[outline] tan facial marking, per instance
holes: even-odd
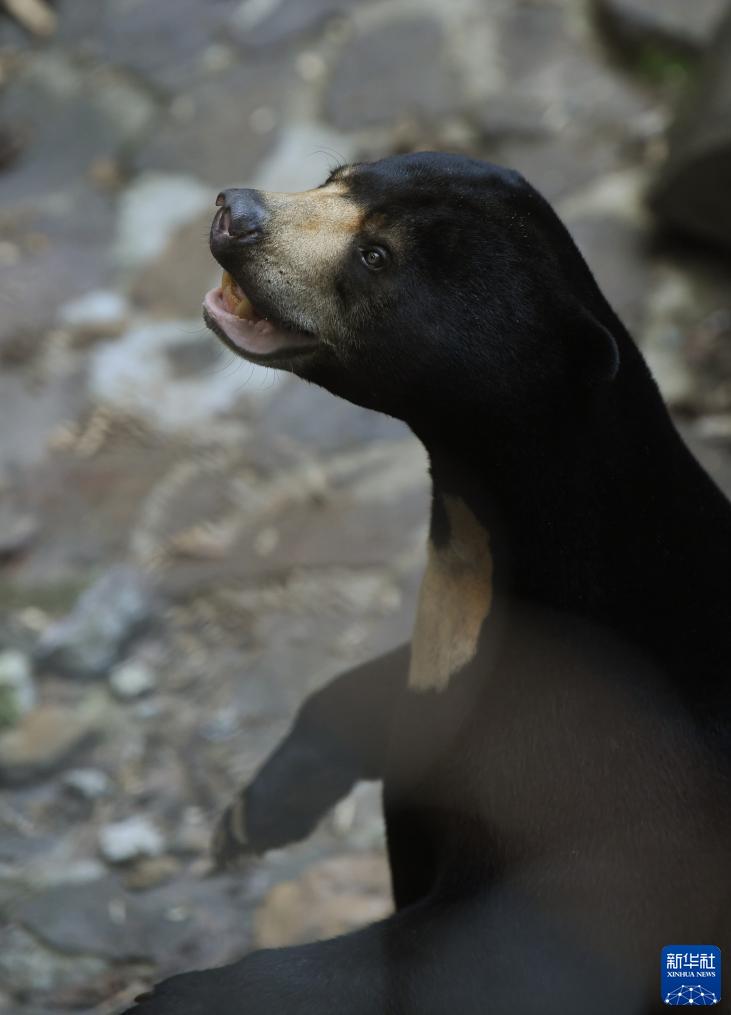
[[[265,194],[265,199],[275,213],[277,230],[287,234],[287,238],[292,241],[292,232],[302,231],[317,235],[324,245],[331,246],[336,237],[343,243],[357,233],[361,226],[364,212],[355,202],[349,199],[347,189],[338,183],[326,187],[294,194]],[[307,236],[306,243],[315,242],[315,237]]]
[[[271,213],[266,240],[258,256],[255,270],[259,272],[265,288],[277,303],[280,291],[288,306],[295,308],[298,316],[294,318],[302,327],[317,331],[321,336],[329,331],[340,330],[342,313],[333,283],[336,273],[352,254],[353,242],[362,226],[364,212],[350,196],[346,187],[337,181],[329,186],[299,193],[263,193],[263,199]]]
[[[450,530],[449,540],[445,546],[436,549],[430,541],[426,571],[421,584],[412,643],[409,677],[409,687],[414,691],[445,690],[453,674],[474,658],[482,625],[490,611],[492,603],[492,561],[488,534],[461,498],[447,496],[445,502]]]

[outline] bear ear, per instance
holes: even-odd
[[[620,356],[617,342],[613,334],[589,311],[580,305],[573,308],[567,330],[569,368],[584,385],[595,386],[611,383],[616,378],[620,365]]]

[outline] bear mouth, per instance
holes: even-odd
[[[255,362],[269,362],[282,359],[290,360],[313,351],[319,344],[317,337],[310,332],[298,330],[269,316],[259,313],[251,300],[229,273],[224,270],[221,285],[207,293],[203,301],[204,318],[209,327],[223,338],[234,351]]]

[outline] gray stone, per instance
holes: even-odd
[[[648,178],[644,169],[634,167],[601,176],[584,188],[557,203],[556,209],[568,227],[608,299],[630,330],[636,334],[644,319],[646,301],[651,281],[651,266],[649,259],[648,213],[643,202]]]
[[[280,435],[317,448],[321,451],[332,451],[372,441],[404,439],[408,432],[404,424],[389,417],[357,407],[313,385],[306,385],[295,379],[288,379],[264,408],[256,425],[256,433],[266,439]]]
[[[120,76],[103,67],[85,75],[72,60],[58,53],[45,50],[24,63],[22,72],[14,79],[4,96],[4,117],[11,126],[17,124],[24,143],[20,157],[13,162],[3,177],[1,208],[22,200],[27,204],[48,201],[61,192],[78,190],[83,184],[94,164],[100,160],[115,161],[122,157],[127,147],[140,137],[150,123],[154,108],[146,95]]]
[[[515,168],[550,201],[555,202],[590,184],[603,174],[619,169],[625,164],[621,149],[611,137],[591,137],[582,132],[570,131],[562,131],[543,136],[506,137],[482,152],[491,160]]]
[[[31,208],[21,202],[15,206],[9,228],[25,230],[31,224],[34,232],[26,234],[18,262],[3,268],[3,282],[0,297],[0,355],[5,363],[22,363],[37,358],[44,348],[43,339],[55,324],[58,306],[96,286],[104,286],[109,280],[111,262],[105,245],[113,226],[111,210],[107,201],[91,190],[80,188],[75,192],[63,197],[51,207],[51,198],[41,199]],[[34,410],[44,412],[36,395],[34,399]]]
[[[570,230],[608,299],[631,332],[636,333],[643,322],[646,296],[649,285],[649,267],[646,254],[647,237],[640,229],[618,218],[607,216],[586,216],[570,222]]]
[[[148,172],[138,177],[121,198],[119,206],[115,252],[115,258],[120,267],[127,270],[145,265],[160,255],[177,229],[194,218],[206,208],[214,209],[215,195],[196,178],[180,174],[168,174]]]
[[[82,593],[71,613],[44,631],[39,641],[37,655],[42,664],[57,668],[72,676],[91,677],[105,673],[114,664],[123,648],[140,629],[151,619],[152,599],[150,588],[140,572],[131,566],[118,565],[111,568]]]
[[[276,147],[259,168],[252,182],[253,187],[273,191],[297,191],[309,189],[322,183],[328,174],[334,159],[344,162],[350,161],[357,157],[358,149],[352,136],[332,129],[318,122],[291,123],[280,137]]]
[[[599,23],[612,41],[626,51],[637,51],[652,45],[671,48],[686,52],[697,52],[704,48],[712,39],[715,27],[727,8],[727,0],[621,0],[592,0]]]
[[[240,732],[238,710],[234,707],[230,706],[216,710],[200,728],[200,735],[205,739],[213,743],[224,742],[231,739]]]
[[[225,186],[250,182],[254,171],[276,142],[283,116],[285,99],[296,83],[290,60],[270,59],[264,63],[242,62],[226,71],[189,86],[176,98],[171,110],[135,157],[135,167],[143,169],[152,169],[168,173],[184,173],[209,182],[211,186],[210,205],[212,210],[216,192]],[[266,112],[267,120],[262,117],[261,110]]]
[[[128,660],[114,667],[110,675],[110,685],[115,694],[122,699],[136,698],[152,691],[157,687],[157,676],[154,670],[143,661]]]
[[[91,858],[73,859],[66,855],[56,857],[52,852],[51,856],[45,853],[41,861],[37,861],[24,871],[26,886],[33,891],[65,885],[81,885],[96,881],[107,875],[108,869],[101,860]],[[69,850],[60,851],[68,854]]]
[[[189,968],[215,965],[238,958],[246,950],[247,934],[241,906],[246,899],[246,886],[239,880],[222,877],[200,881],[193,878],[178,880],[143,893],[126,892],[114,875],[105,879],[82,885],[61,886],[22,900],[11,909],[13,920],[47,946],[63,955],[86,955],[116,962],[147,961],[160,963],[163,975]]]
[[[499,23],[500,53],[508,74],[506,93],[513,109],[518,111],[517,124],[538,120],[544,130],[561,135],[582,133],[585,139],[607,131],[614,139],[615,145],[643,132],[647,111],[652,108],[652,100],[644,90],[614,68],[606,57],[577,28],[569,6],[550,3],[528,4],[511,4]],[[484,119],[490,127],[490,106],[506,100],[502,92],[494,100],[488,99],[475,113],[478,124]],[[508,131],[515,134],[515,125]]]
[[[201,54],[213,43],[226,41],[230,33],[231,18],[240,0],[166,0],[153,2],[108,3],[104,5],[90,40],[96,55],[117,66],[131,69],[149,82],[164,89],[177,90],[184,86],[201,71]],[[68,7],[73,7],[76,0],[67,0]]]
[[[75,768],[65,773],[62,780],[64,788],[81,797],[88,800],[96,800],[109,794],[112,785],[109,777],[103,770],[92,768]]]
[[[10,649],[0,653],[0,726],[13,723],[26,714],[35,706],[37,696],[29,657],[19,651]]]
[[[403,533],[411,531],[424,519],[424,497],[421,485],[417,484],[411,489],[397,494],[388,502],[370,502],[347,496],[334,496],[322,505],[290,505],[283,517],[272,521],[278,536],[276,546],[263,560],[251,560],[250,566],[261,570],[263,564],[269,569],[296,566],[367,566],[371,564],[388,564],[403,547]]]
[[[160,856],[164,849],[164,840],[160,831],[149,819],[142,815],[136,815],[124,820],[104,825],[99,832],[99,846],[102,856],[110,863],[126,863],[141,857],[149,857]]]
[[[728,449],[702,439],[697,426],[693,427],[687,422],[680,424],[679,429],[684,438],[703,466],[716,481],[727,498],[731,499],[731,457],[728,453]]]
[[[356,35],[346,43],[331,76],[325,103],[326,116],[335,126],[343,130],[422,117],[432,119],[458,110],[461,102],[453,69],[449,63],[443,34],[438,22],[425,16],[395,20]]]
[[[89,180],[98,161],[113,161],[145,129],[150,112],[149,102],[122,79],[101,69],[97,74],[84,75],[71,59],[46,50],[24,61],[4,94],[5,115],[11,126],[15,124],[23,141],[22,150],[4,172],[0,201],[0,223],[6,236],[12,237],[17,256],[4,269],[0,331],[0,346],[8,340],[26,341],[31,352],[38,348],[40,335],[53,324],[58,305],[105,281],[108,263],[104,247],[108,241],[112,209],[108,195],[99,193]]]
[[[671,408],[686,410],[693,406],[695,393],[694,377],[690,367],[687,347],[689,334],[698,321],[704,301],[698,286],[694,285],[691,273],[663,266],[657,269],[647,301],[645,326],[637,337],[645,357],[665,400]]]
[[[200,319],[202,297],[207,288],[220,280],[220,268],[213,260],[208,243],[208,236],[212,216],[208,205],[204,211],[175,230],[169,238],[165,247],[154,259],[139,267],[130,275],[130,297],[145,315],[177,319],[187,317]],[[211,357],[221,350],[215,342],[210,345]],[[199,358],[200,366],[207,366],[205,358]]]
[[[42,863],[57,843],[45,836],[32,836],[28,835],[29,829],[22,823],[14,823],[8,820],[12,811],[6,807],[3,834],[0,840],[0,868],[3,880],[10,874],[16,875],[20,869],[26,865],[32,866],[36,863]],[[22,882],[22,875],[17,879]]]
[[[637,161],[639,147],[658,135],[665,122],[661,111],[647,92],[619,72],[576,26],[568,6],[549,3],[532,4],[511,4],[497,19],[502,60],[509,71],[508,89],[488,98],[470,111],[471,120],[481,137],[477,152],[490,160],[515,167],[551,201],[558,201]]]
[[[140,858],[126,873],[124,881],[125,887],[133,891],[144,891],[169,881],[179,875],[181,864],[176,858],[168,855]]]
[[[91,710],[73,709],[50,705],[42,705],[25,715],[15,727],[0,735],[0,782],[13,785],[31,781],[50,775],[91,742],[99,731],[99,719]]]
[[[279,44],[305,32],[316,30],[333,17],[346,14],[356,5],[357,0],[277,0],[263,4],[257,0],[244,0],[231,20],[231,25],[234,35],[249,47],[256,48]]]
[[[37,995],[48,992],[59,993],[68,989],[83,986],[107,970],[109,966],[104,960],[92,955],[76,955],[71,958],[46,947],[25,929],[11,925],[0,926],[0,979],[5,987],[18,995]],[[26,1011],[26,1007],[6,1010]]]
[[[111,6],[107,0],[56,0],[55,6],[59,13],[56,36],[57,40],[63,44],[65,49],[80,50],[82,53],[98,57],[100,53],[100,37],[103,31],[107,9]]]
[[[37,518],[29,513],[18,511],[7,499],[0,499],[0,563],[9,561],[24,553],[29,548],[38,532],[39,524]]]
[[[166,591],[173,595],[182,588],[245,580],[247,584],[266,576],[294,569],[391,565],[426,520],[428,507],[427,472],[423,452],[415,440],[392,441],[361,445],[321,466],[305,462],[268,482],[232,476],[227,496],[236,506],[240,519],[226,553],[215,558],[172,558],[162,577]],[[311,591],[305,598],[315,602]]]
[[[72,610],[79,594],[99,576],[101,568],[128,556],[130,530],[138,523],[143,499],[179,457],[180,449],[170,441],[153,440],[145,428],[125,414],[120,417],[100,407],[88,414],[89,397],[84,383],[77,403],[71,401],[63,383],[49,384],[39,399],[37,386],[28,390],[17,376],[0,374],[0,403],[8,414],[7,429],[0,426],[0,470],[6,460],[22,466],[16,475],[23,478],[23,487],[34,500],[44,524],[30,551],[18,561],[11,602],[18,602],[18,622],[36,645],[39,633]],[[13,434],[20,446],[12,447]],[[90,524],[79,524],[82,517]]]
[[[731,114],[731,10],[717,33],[713,44],[706,56],[697,86],[670,135],[669,157],[659,176],[653,197],[653,205],[663,223],[705,241],[731,249]]]
[[[6,17],[3,17],[0,21],[0,46],[9,50],[21,51],[28,44],[28,35],[17,20]]]
[[[238,404],[257,404],[270,398],[284,377],[265,368],[237,361],[204,326],[201,319],[154,322],[135,326],[116,341],[95,350],[89,369],[90,389],[94,397],[124,413],[142,417],[163,431],[184,433],[199,429],[201,423],[229,411]],[[227,364],[233,364],[231,369],[220,369]]]
[[[79,297],[62,305],[58,312],[58,321],[60,325],[81,334],[94,336],[103,335],[115,335],[121,330],[129,315],[130,309],[127,299],[116,290],[91,290]]]
[[[129,911],[123,890],[113,877],[84,884],[57,886],[20,901],[11,912],[12,918],[46,945],[64,955],[88,955],[115,961],[122,961],[147,958],[145,944],[140,935],[142,921],[138,910]]]
[[[551,136],[550,126],[546,121],[546,105],[540,98],[529,94],[521,95],[512,90],[506,92],[502,92],[479,104],[472,114],[472,119],[486,140],[500,141],[505,138],[535,139]]]

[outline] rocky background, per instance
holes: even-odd
[[[427,489],[422,452],[403,427],[231,356],[202,326],[198,304],[217,274],[206,244],[217,189],[233,183],[293,190],[319,183],[334,162],[428,146],[463,151],[517,166],[557,205],[615,305],[641,342],[688,438],[727,490],[731,487],[731,341],[729,136],[731,28],[719,28],[726,0],[81,0],[6,0],[0,19],[0,410],[0,1009],[16,1013],[111,1012],[160,974],[231,960],[249,947],[307,940],[372,920],[389,907],[377,792],[361,785],[308,842],[250,863],[234,875],[210,876],[206,845],[215,816],[278,740],[302,697],[338,671],[395,643],[408,633],[425,536]]]

